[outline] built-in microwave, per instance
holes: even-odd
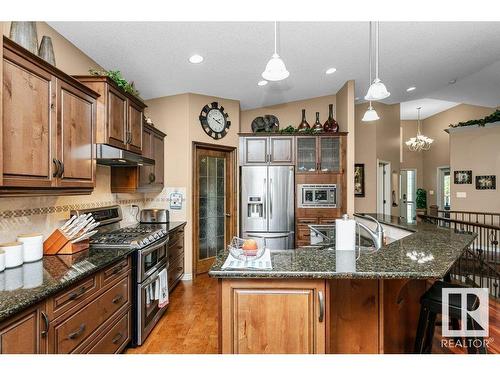
[[[338,201],[339,189],[336,184],[299,184],[297,193],[298,205],[297,203],[298,208],[336,208],[340,207],[340,202]]]

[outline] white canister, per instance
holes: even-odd
[[[25,263],[22,267],[23,271],[23,288],[26,289],[39,287],[43,282],[43,262],[44,261],[40,260],[36,262]]]
[[[23,261],[23,244],[19,242],[11,242],[9,243],[4,243],[0,244],[0,250],[3,250],[5,253],[5,264],[6,268],[14,268],[22,265]]]
[[[4,271],[5,275],[5,290],[8,291],[12,291],[23,287],[23,271],[22,267],[17,267],[15,268],[7,269]]]
[[[7,273],[3,272],[0,272],[0,292],[4,291],[5,289],[5,274]]]
[[[23,243],[23,262],[34,262],[42,259],[43,255],[43,235],[39,233],[35,233],[31,234],[21,234],[17,236],[17,241]]]
[[[0,249],[0,272],[2,272],[5,268],[5,253],[4,251]]]

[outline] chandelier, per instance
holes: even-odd
[[[411,138],[405,142],[410,151],[426,151],[430,149],[431,145],[434,141],[434,140],[422,134],[421,133],[420,113],[421,107],[417,107],[417,132],[416,137]]]

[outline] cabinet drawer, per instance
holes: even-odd
[[[91,277],[86,279],[74,286],[70,289],[60,293],[48,301],[51,307],[52,313],[55,319],[73,307],[77,305],[82,301],[99,290],[99,280],[97,274]]]
[[[296,242],[297,247],[308,246],[310,245],[310,241],[308,240],[299,240],[298,242],[297,240],[297,244]]]
[[[127,276],[118,282],[118,283],[68,319],[54,328],[55,336],[55,353],[70,353],[82,342],[93,333],[104,322],[129,301],[129,294],[130,276]]]
[[[184,236],[182,236],[174,243],[173,244],[169,244],[168,251],[168,258],[170,263],[174,262],[180,255],[184,253]]]
[[[180,237],[184,237],[184,229],[177,229],[179,230],[175,230],[174,232],[169,234],[169,246],[174,243],[177,242]]]
[[[301,228],[299,228],[297,233],[298,233],[297,237],[299,241],[308,241],[309,243],[310,237],[310,232],[309,228],[305,229]]]
[[[296,222],[299,224],[308,224],[306,225],[312,224],[316,224],[318,223],[318,219],[316,218],[297,218]]]
[[[130,312],[129,310],[125,315],[119,318],[117,322],[113,324],[104,337],[100,338],[95,345],[90,348],[87,353],[90,354],[108,354],[119,353],[130,339],[130,323],[131,319]]]
[[[128,257],[120,261],[107,268],[101,273],[102,279],[102,286],[108,285],[117,279],[130,270],[131,266],[131,261],[130,257]]]
[[[183,257],[179,257],[175,262],[170,264],[168,270],[168,282],[169,290],[173,287],[177,280],[181,278],[184,272],[184,259]]]
[[[335,220],[338,218],[320,218],[319,220],[319,224],[335,224]]]

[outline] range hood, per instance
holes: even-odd
[[[96,144],[96,160],[97,164],[119,167],[132,166],[151,165],[155,165],[155,160],[133,153],[129,151],[120,149],[115,147],[104,144]]]

